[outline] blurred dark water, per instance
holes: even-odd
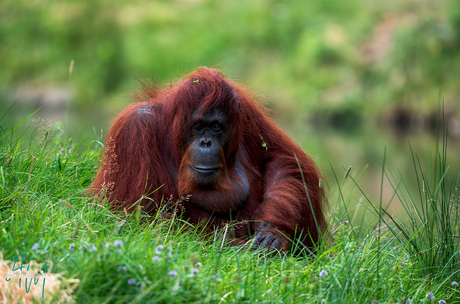
[[[284,127],[299,145],[314,158],[322,170],[327,184],[332,214],[346,214],[345,205],[355,221],[360,223],[364,220],[372,220],[373,217],[369,211],[372,206],[386,206],[388,211],[404,220],[408,218],[401,201],[409,202],[411,199],[418,207],[422,202],[419,193],[425,189],[417,182],[416,168],[420,172],[420,166],[428,180],[439,174],[439,165],[438,161],[444,152],[443,144],[447,147],[445,154],[448,171],[445,178],[454,188],[460,173],[460,122],[453,112],[443,109],[441,104],[439,108],[423,116],[415,112],[400,108],[396,108],[378,117],[364,117],[346,112],[334,112],[329,115],[314,115],[302,126],[285,124]]]

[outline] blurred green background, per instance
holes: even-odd
[[[456,0],[365,0],[281,1],[255,0],[233,1],[203,0],[152,1],[88,0],[70,1],[34,0],[2,0],[0,6],[0,113],[8,113],[0,122],[4,131],[37,109],[42,108],[33,116],[66,128],[66,132],[87,141],[106,133],[112,118],[131,101],[128,94],[139,87],[136,78],[153,79],[164,86],[201,66],[213,66],[266,97],[263,101],[273,112],[280,124],[319,164],[327,177],[333,196],[338,194],[332,167],[342,180],[345,168],[351,167],[354,176],[367,167],[360,184],[367,195],[377,201],[380,194],[381,165],[385,146],[387,150],[387,164],[397,178],[400,171],[406,182],[411,183],[413,168],[408,141],[428,168],[435,143],[439,104],[444,101],[446,123],[449,128],[449,160],[452,166],[450,170],[454,179],[460,165],[460,2]],[[384,202],[388,202],[392,195],[391,187],[385,182],[383,194]],[[389,209],[397,213],[399,206],[395,201]],[[356,200],[363,199],[359,192],[354,191]]]

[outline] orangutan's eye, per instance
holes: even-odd
[[[197,133],[202,133],[204,130],[204,126],[201,122],[197,122],[193,124],[193,131]]]
[[[215,132],[220,132],[222,129],[221,125],[217,123],[216,123],[212,126],[212,130]]]

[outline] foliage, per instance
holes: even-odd
[[[383,211],[397,225],[393,232],[405,242],[413,254],[419,256],[421,270],[427,274],[442,270],[448,271],[454,276],[459,272],[460,258],[460,243],[458,237],[460,218],[459,192],[460,186],[460,173],[455,181],[451,181],[448,174],[449,167],[446,161],[447,145],[447,139],[446,130],[444,130],[441,150],[436,146],[428,175],[425,170],[417,155],[411,150],[417,183],[419,192],[415,195],[410,193],[401,176],[400,181],[396,183],[396,178],[391,179],[393,188],[409,218],[409,223],[402,223],[394,216]],[[390,179],[389,174],[386,175]]]
[[[252,0],[248,1],[106,1],[39,1],[4,1],[0,4],[1,66],[0,75],[1,93],[9,95],[19,87],[19,91],[37,87],[48,89],[58,86],[68,88],[71,97],[78,105],[99,104],[103,101],[117,101],[116,97],[135,88],[133,76],[153,77],[161,83],[176,78],[203,65],[221,67],[228,76],[244,78],[244,82],[263,88],[279,110],[296,106],[305,114],[317,111],[326,115],[332,109],[360,110],[352,112],[360,117],[377,116],[384,110],[400,106],[426,114],[432,110],[440,89],[451,103],[459,91],[454,77],[460,63],[459,45],[459,2],[454,0],[432,1],[399,0],[363,2],[358,0],[346,1],[332,0],[307,2],[300,0],[285,2]],[[69,81],[69,63],[74,60],[74,69]]]

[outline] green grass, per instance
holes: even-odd
[[[440,300],[459,304],[460,287],[451,285],[451,281],[459,281],[458,213],[451,213],[458,205],[458,182],[450,186],[444,175],[447,166],[440,161],[433,172],[426,176],[414,155],[419,181],[425,185],[420,194],[399,194],[404,188],[403,178],[393,184],[397,194],[411,216],[408,222],[400,222],[392,215],[381,212],[384,202],[368,202],[362,205],[377,213],[374,221],[357,226],[350,221],[356,211],[345,208],[355,198],[347,193],[331,193],[341,207],[331,215],[330,231],[333,237],[324,248],[319,248],[316,256],[297,256],[287,255],[265,256],[263,252],[227,246],[226,231],[216,231],[214,235],[207,237],[197,229],[188,226],[178,218],[168,218],[166,210],[151,216],[139,213],[129,215],[110,212],[106,202],[99,202],[83,195],[97,168],[101,145],[98,139],[85,143],[76,143],[64,136],[62,130],[39,123],[37,127],[30,127],[32,136],[17,132],[22,128],[1,131],[0,139],[0,250],[5,260],[13,260],[23,250],[26,262],[32,260],[47,264],[49,271],[80,280],[72,295],[77,303],[368,303],[405,303],[409,299],[414,303],[436,303]],[[350,171],[341,179],[337,179],[338,185],[353,177]],[[431,301],[426,296],[431,291],[436,299]],[[44,299],[53,302],[51,295],[45,294]]]

